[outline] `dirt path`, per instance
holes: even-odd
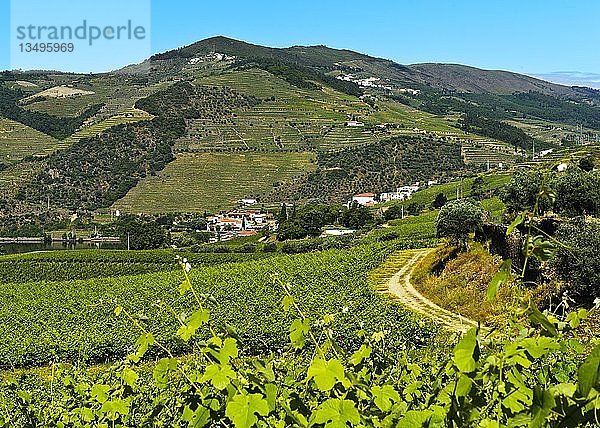
[[[406,263],[388,282],[388,293],[405,306],[418,313],[430,317],[436,322],[441,324],[449,330],[460,332],[464,332],[473,327],[477,326],[476,322],[460,315],[449,311],[437,305],[426,298],[417,291],[410,282],[410,278],[419,261],[431,251],[431,249],[417,251]]]

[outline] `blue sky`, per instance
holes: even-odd
[[[282,47],[298,44],[323,44],[338,48],[346,48],[394,60],[400,63],[433,62],[461,63],[491,69],[505,69],[523,73],[544,75],[555,80],[600,81],[600,57],[597,53],[600,39],[597,23],[600,12],[600,2],[589,0],[523,0],[435,1],[431,0],[361,1],[350,0],[260,1],[206,1],[151,0],[151,52],[160,52],[215,35],[224,35],[259,44]],[[0,0],[0,43],[7,48],[0,49],[0,70],[10,67],[10,25],[10,0]],[[112,56],[102,54],[85,63],[90,72],[106,70]],[[61,11],[56,9],[52,19],[57,19]],[[130,62],[139,59],[132,55]],[[119,16],[119,7],[113,13]],[[122,0],[123,5],[132,0]],[[580,72],[574,75],[564,72]]]

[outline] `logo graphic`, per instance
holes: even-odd
[[[127,64],[138,63],[150,56],[151,51],[150,28],[151,19],[150,14],[151,0],[104,0],[100,2],[89,2],[66,0],[43,1],[39,0],[11,0],[11,68],[27,70],[52,70],[76,72],[109,71]]]

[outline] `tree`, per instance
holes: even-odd
[[[435,198],[431,205],[432,209],[437,209],[441,208],[447,203],[448,199],[444,193],[438,193]]]
[[[340,222],[343,226],[348,227],[354,229],[360,229],[366,226],[373,224],[375,220],[373,215],[371,211],[367,208],[358,206],[352,206],[351,208],[343,212],[340,217]]]
[[[479,204],[469,200],[455,200],[449,202],[441,209],[436,222],[437,236],[451,238],[461,249],[468,249],[468,239],[470,234],[482,228],[483,224],[483,210]]]
[[[278,218],[278,222],[281,223],[282,223],[288,220],[287,207],[285,203],[284,202],[281,206],[281,209]]]
[[[129,241],[129,245],[130,249],[136,250],[155,249],[163,247],[169,243],[169,235],[167,231],[160,226],[157,222],[133,216],[123,216],[115,223],[115,230],[120,238],[121,242],[125,244]]]
[[[424,205],[416,202],[412,202],[408,205],[407,210],[409,215],[420,215],[424,208]]]
[[[400,204],[396,204],[391,206],[383,213],[384,217],[387,221],[400,218],[402,217],[404,210],[402,205]]]
[[[556,235],[557,239],[568,247],[558,246],[556,255],[550,262],[554,269],[565,282],[570,296],[574,298],[579,302],[591,304],[594,299],[599,295],[600,287],[600,224],[580,219],[561,225]]]
[[[565,173],[558,176],[553,179],[551,185],[556,194],[555,211],[560,214],[567,216],[594,215],[600,211],[600,175],[596,172],[584,172],[575,168],[571,168]]]
[[[540,172],[522,172],[516,174],[505,186],[500,197],[507,207],[508,212],[513,213],[517,213],[523,211],[532,211],[540,191],[544,183],[544,175]],[[541,197],[538,212],[543,213],[551,208],[550,202]]]
[[[308,234],[307,229],[301,224],[300,219],[292,218],[287,221],[279,224],[277,231],[277,240],[282,241],[293,239],[300,239],[305,238]]]
[[[471,197],[478,199],[482,199],[481,198],[483,194],[483,188],[485,184],[484,180],[480,175],[473,180],[471,187]]]
[[[578,165],[580,169],[586,172],[588,172],[592,171],[595,167],[595,162],[593,158],[594,157],[588,156],[587,157],[581,158],[579,161]]]

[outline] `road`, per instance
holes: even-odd
[[[411,283],[410,278],[417,265],[420,260],[433,250],[429,249],[417,251],[407,262],[388,282],[388,293],[392,295],[396,300],[413,311],[422,315],[432,318],[434,322],[441,324],[448,329],[457,332],[465,332],[470,329],[478,326],[476,322],[460,315],[449,311],[437,305],[429,300],[417,291]]]

